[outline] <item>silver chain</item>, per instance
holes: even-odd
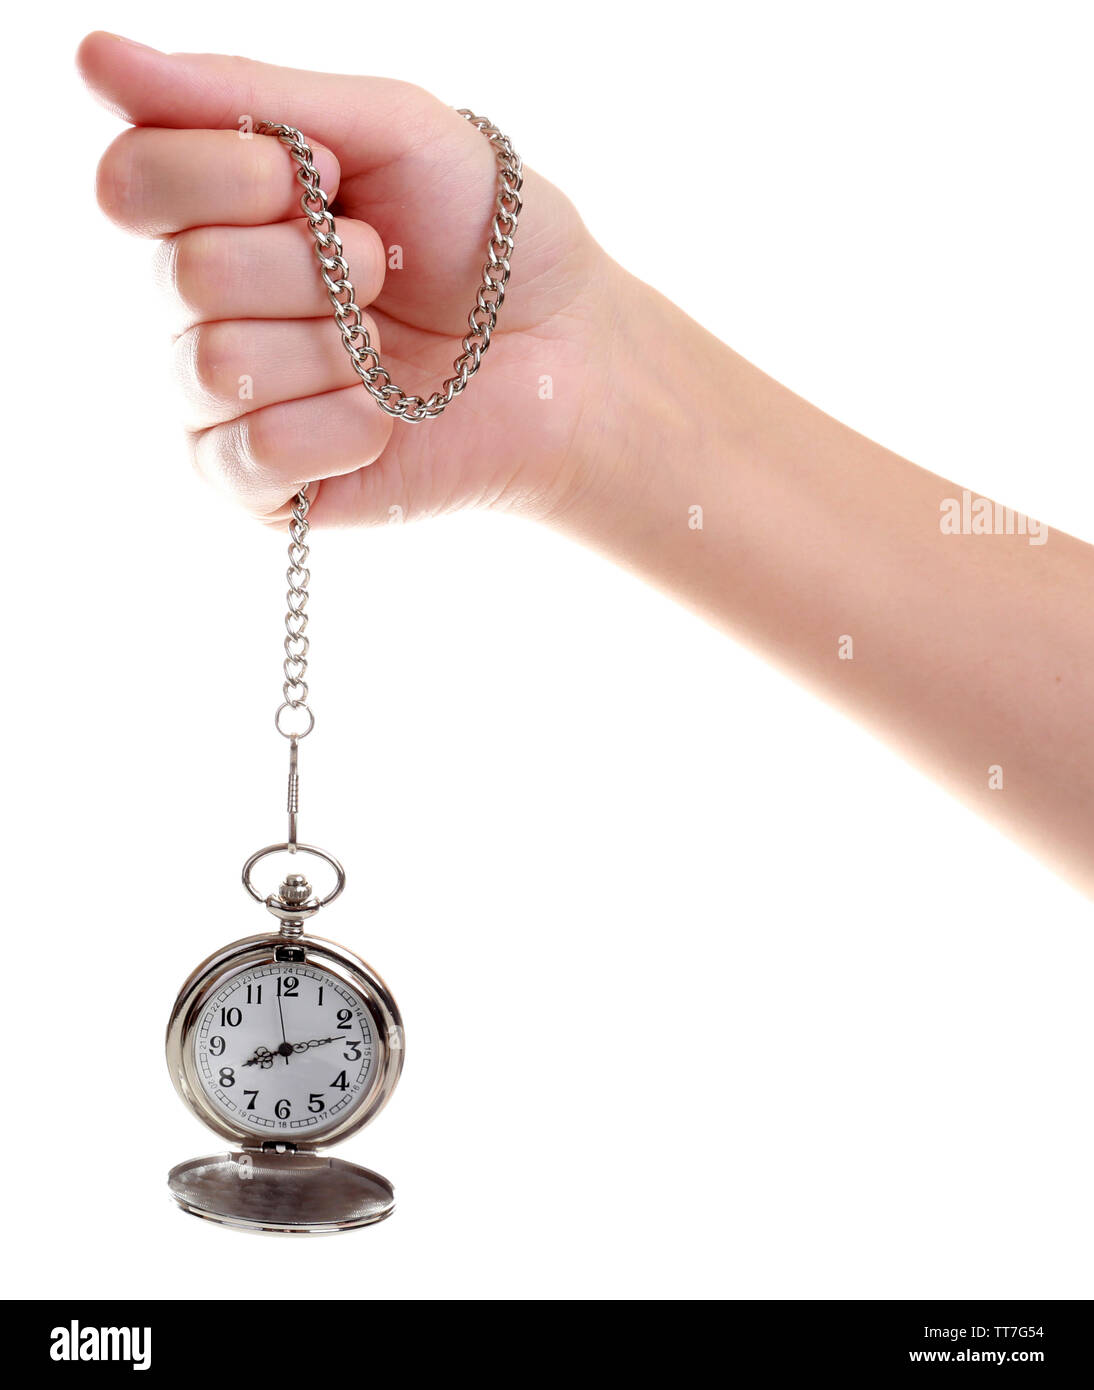
[[[427,398],[407,393],[393,382],[371,341],[349,274],[349,269],[311,150],[300,131],[282,123],[259,121],[253,127],[256,133],[276,137],[299,164],[296,177],[304,190],[299,202],[314,239],[314,249],[344,347],[362,384],[381,410],[410,424],[438,417],[466,387],[489,347],[510,276],[510,260],[522,205],[523,165],[508,138],[490,121],[462,108],[458,114],[490,140],[497,166],[497,185],[485,265],[460,351],[453,363],[453,374]],[[314,715],[308,704],[307,668],[308,536],[308,483],[303,483],[294,499],[289,525],[287,610],[285,620],[282,702],[275,715],[276,728],[291,743],[287,804],[289,823],[288,846],[296,848],[299,793],[298,744],[314,727]],[[302,728],[283,727],[287,711],[303,715]]]
[[[306,680],[309,640],[307,636],[308,616],[306,610],[309,594],[310,571],[307,566],[309,555],[308,537],[309,484],[304,483],[293,500],[289,529],[287,584],[283,671],[283,702],[276,711],[275,722],[279,732],[293,740],[305,737],[314,725],[314,717],[307,703],[308,687]],[[303,727],[296,729],[282,727],[286,711],[303,711],[307,718]]]
[[[314,715],[307,703],[308,687],[306,679],[309,642],[307,631],[310,571],[307,566],[309,551],[307,543],[309,510],[308,483],[303,483],[293,502],[289,528],[287,584],[283,672],[283,701],[275,714],[275,724],[279,732],[290,740],[289,770],[287,792],[288,834],[287,844],[294,852],[297,842],[297,827],[299,800],[298,743],[314,728]],[[303,712],[305,719],[301,728],[283,728],[282,719],[286,712]]]
[[[453,363],[453,375],[427,398],[407,393],[393,383],[372,343],[359,306],[326,194],[322,191],[310,148],[299,130],[280,123],[256,122],[255,132],[277,137],[299,164],[296,178],[305,190],[299,202],[311,229],[322,276],[344,346],[361,381],[375,402],[388,414],[412,424],[439,416],[466,387],[489,347],[510,275],[510,258],[522,203],[523,165],[507,137],[489,121],[465,109],[458,113],[490,141],[497,164],[497,193],[481,284],[468,318],[468,332],[462,340],[462,350]]]

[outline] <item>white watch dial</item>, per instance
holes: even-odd
[[[212,1105],[235,1125],[255,1132],[260,1141],[306,1143],[345,1119],[370,1090],[377,1062],[377,1042],[372,1018],[359,995],[344,982],[315,964],[281,962],[245,968],[222,983],[201,1011],[194,1033],[194,1060],[199,1083]]]

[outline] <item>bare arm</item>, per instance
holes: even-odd
[[[587,428],[592,451],[574,495],[555,523],[680,598],[860,721],[1090,894],[1094,887],[1094,546],[996,506],[858,435],[766,376],[643,285],[610,296],[618,310],[605,378],[612,382],[612,421]]]

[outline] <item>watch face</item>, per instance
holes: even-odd
[[[317,964],[277,962],[249,966],[223,980],[204,1005],[193,1026],[192,1043],[196,1077],[209,1103],[229,1124],[255,1133],[260,1141],[295,1143],[310,1141],[344,1121],[372,1089],[378,1064],[376,1026],[364,1000],[346,983]]]

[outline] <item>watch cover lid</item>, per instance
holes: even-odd
[[[394,1208],[394,1190],[386,1178],[360,1166],[309,1151],[245,1150],[188,1160],[172,1169],[168,1177],[169,1190],[179,1206],[190,1214],[239,1229],[263,1232],[313,1234],[333,1233],[374,1223],[390,1215]]]

